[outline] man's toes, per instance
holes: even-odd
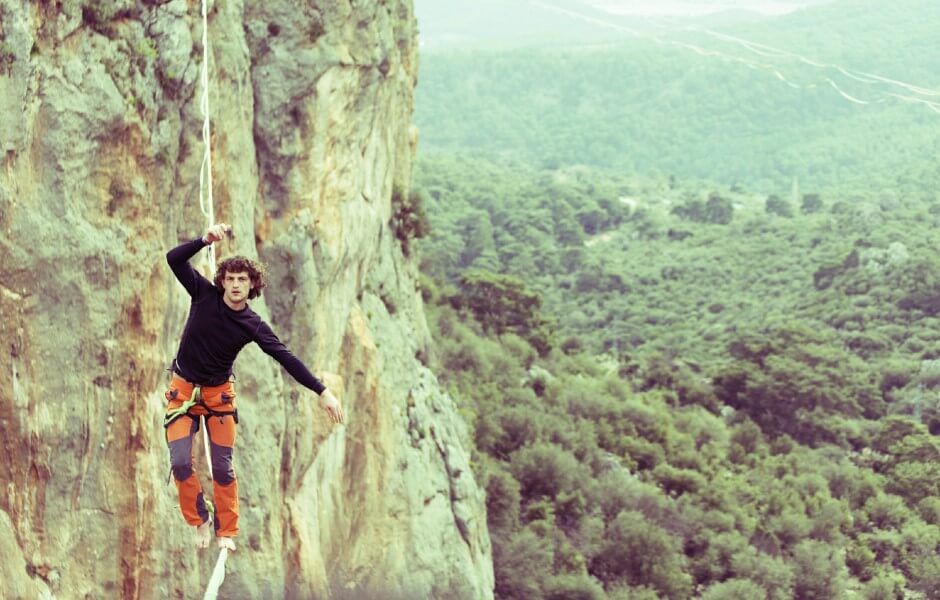
[[[211,542],[211,533],[210,524],[207,522],[195,528],[195,544],[198,549],[208,548]]]

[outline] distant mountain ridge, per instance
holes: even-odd
[[[580,0],[445,0],[424,0],[416,3],[422,49],[436,51],[458,48],[510,48],[575,44],[621,38],[623,33],[601,26],[597,22],[576,18],[573,13],[592,19],[604,20],[639,31],[649,31],[659,26],[641,17],[611,14]]]
[[[649,32],[667,27],[708,26],[729,26],[760,21],[773,14],[782,14],[783,7],[792,10],[814,3],[824,3],[832,0],[808,0],[804,2],[771,2],[756,0],[722,2],[704,1],[645,2],[588,0],[419,0],[416,4],[416,13],[421,29],[422,48],[426,50],[438,50],[462,47],[517,47],[521,46],[575,44],[621,36],[601,22],[629,28],[636,31]]]
[[[425,52],[416,98],[416,122],[421,132],[420,152],[442,150],[522,159],[543,166],[587,164],[629,172],[658,172],[741,185],[770,194],[786,190],[794,178],[813,186],[832,186],[854,181],[889,184],[902,174],[924,170],[940,149],[940,115],[921,100],[934,98],[886,80],[939,90],[940,52],[930,52],[940,20],[940,7],[924,0],[909,0],[882,6],[868,0],[848,0],[802,10],[786,16],[722,30],[699,26],[641,38],[624,34],[618,41],[591,47]]]

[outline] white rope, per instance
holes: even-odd
[[[224,580],[225,572],[225,564],[228,554],[228,548],[222,548],[219,555],[204,596],[204,600],[216,600],[219,589]],[[214,480],[210,451],[209,431],[208,427],[209,421],[209,417],[204,415],[202,419],[203,432],[202,436],[204,441],[205,454],[210,476],[210,480]],[[218,510],[217,504],[213,506],[214,511]]]
[[[207,221],[207,227],[214,224],[214,208],[212,190],[212,175],[209,94],[209,81],[208,77],[209,55],[207,5],[207,0],[202,0],[202,12],[203,30],[202,35],[203,57],[201,72],[202,93],[200,105],[203,117],[202,135],[204,144],[204,154],[200,172],[200,208]],[[215,258],[214,247],[211,243],[208,247],[207,259],[210,276],[214,276],[215,270]]]
[[[213,224],[214,216],[212,189],[209,104],[208,83],[208,33],[207,0],[202,0],[202,14],[203,30],[202,34],[203,60],[201,75],[202,87],[201,110],[204,118],[202,132],[205,149],[200,175],[200,207],[210,226]],[[203,415],[203,435],[206,459],[209,469],[210,477],[212,477],[212,469],[208,430],[208,419]],[[215,268],[213,245],[208,245],[209,267],[210,274],[214,274]],[[204,181],[207,181],[207,198],[203,198]]]
[[[225,564],[228,554],[228,548],[223,548],[220,552],[208,586],[204,596],[204,600],[216,600],[220,586],[224,580],[225,572]]]
[[[206,459],[210,476],[210,479],[214,479],[212,468],[208,424],[208,416],[204,415],[202,416],[203,436]]]
[[[208,70],[209,66],[209,54],[207,0],[201,0],[201,13],[203,25],[202,37],[203,55],[201,74],[202,93],[200,105],[203,117],[202,137],[204,144],[204,154],[200,172],[200,208],[207,221],[207,227],[214,225],[214,210],[212,176],[210,115]],[[225,578],[225,565],[228,555],[228,549],[222,547],[204,596],[204,600],[216,600],[219,589]],[[208,418],[204,415],[202,419],[205,454],[211,480],[215,480],[212,468],[208,423]],[[215,276],[215,258],[214,245],[209,244],[207,258],[209,274]]]

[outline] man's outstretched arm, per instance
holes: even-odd
[[[261,349],[280,363],[296,381],[318,394],[320,406],[326,410],[331,420],[335,423],[343,423],[345,418],[342,408],[339,402],[329,389],[315,376],[308,369],[277,337],[266,323],[262,322],[255,339]]]

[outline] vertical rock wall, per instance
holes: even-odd
[[[246,348],[236,365],[241,420],[235,459],[241,494],[240,550],[231,557],[222,595],[235,598],[492,597],[492,570],[483,499],[469,469],[466,433],[451,401],[421,362],[429,340],[415,283],[415,264],[404,256],[390,224],[393,196],[407,192],[415,135],[410,124],[417,68],[416,29],[411,1],[218,1],[210,4],[211,96],[215,215],[234,226],[235,236],[218,250],[260,258],[268,267],[271,287],[253,304],[293,350],[345,401],[349,424],[331,429],[312,395],[254,346]],[[6,598],[197,598],[204,590],[216,553],[192,550],[169,476],[161,419],[168,366],[188,309],[188,297],[165,266],[165,250],[206,230],[199,202],[199,173],[202,155],[198,78],[202,55],[200,5],[192,1],[0,0],[0,309],[0,451],[0,581]]]

